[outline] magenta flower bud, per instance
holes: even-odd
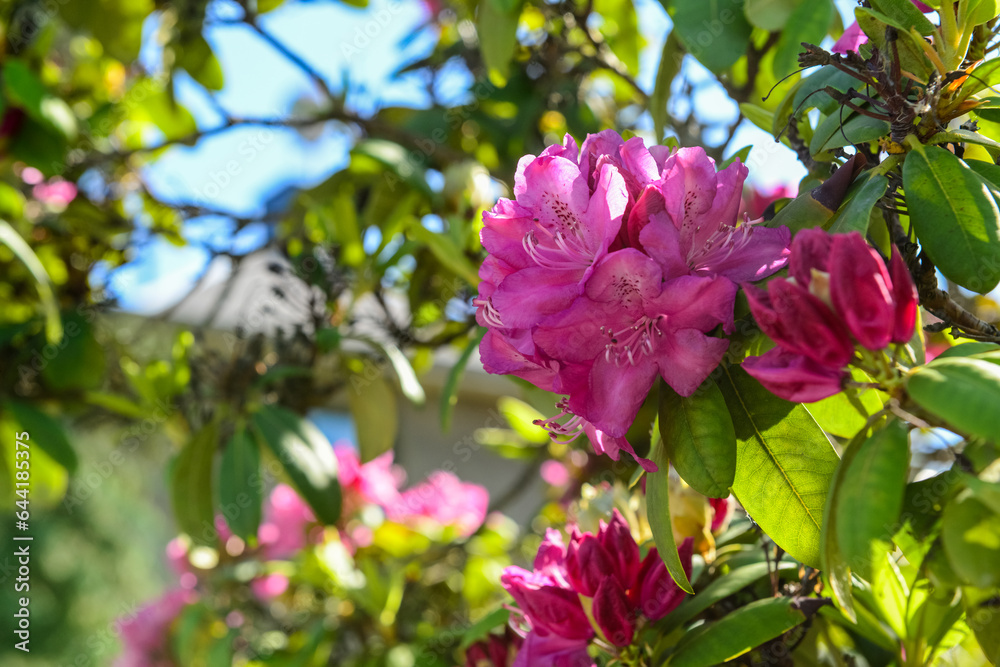
[[[601,523],[601,529],[598,536],[598,540],[610,556],[612,564],[612,572],[616,575],[624,589],[631,589],[635,585],[640,566],[640,555],[639,548],[632,536],[628,525],[618,510],[614,509],[611,521],[607,524]]]
[[[789,274],[796,282],[804,287],[809,286],[813,269],[828,273],[828,261],[832,239],[829,234],[819,228],[808,228],[800,231],[794,238],[791,248],[791,256],[789,260]]]
[[[899,252],[893,246],[889,269],[892,285],[892,293],[895,304],[895,315],[892,339],[893,343],[906,343],[912,338],[916,323],[918,300],[917,290],[907,267]]]
[[[606,577],[595,593],[592,607],[594,619],[604,636],[614,645],[620,647],[628,646],[634,638],[635,627],[634,622],[625,593],[616,577]]]
[[[576,592],[588,597],[593,597],[602,581],[615,573],[612,557],[595,536],[586,532],[579,542],[571,542],[568,548],[566,562],[567,580]]]
[[[743,369],[762,384],[767,390],[779,397],[789,401],[806,403],[818,401],[840,392],[844,382],[850,375],[842,369],[823,366],[804,356],[776,348],[761,356],[747,358],[742,364]]]
[[[561,534],[556,530],[550,528],[546,530],[545,537],[540,545],[534,561],[534,569],[537,571],[545,571],[552,568],[562,569],[565,565],[566,555],[566,548],[563,542]]]
[[[804,287],[781,278],[770,281],[767,293],[749,286],[745,288],[751,311],[763,331],[784,349],[809,357],[821,365],[837,368],[845,366],[853,355],[853,345],[848,331],[827,306]]]
[[[830,278],[830,294],[833,305],[856,340],[864,347],[870,350],[882,350],[889,344],[894,330],[895,312],[890,278],[883,261],[858,232],[834,236],[831,247],[830,264],[832,268]]]
[[[534,626],[567,639],[587,639],[592,636],[593,632],[578,596],[574,591],[559,587],[550,577],[514,566],[505,569],[501,577],[501,584],[514,598],[521,610]]]
[[[659,620],[679,605],[683,600],[686,594],[673,580],[657,550],[653,548],[647,555],[643,563],[640,585],[639,604],[643,614],[652,621]],[[678,550],[683,568],[687,576],[691,576],[693,545],[693,538],[686,538]]]

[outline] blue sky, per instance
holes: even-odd
[[[421,79],[415,73],[395,80],[391,75],[400,63],[415,60],[432,48],[436,37],[423,27],[426,16],[423,3],[372,0],[366,10],[339,3],[292,3],[264,16],[261,25],[315,67],[332,90],[339,91],[350,81],[348,107],[365,114],[387,104],[419,105],[427,102]],[[196,147],[173,147],[142,173],[149,188],[165,201],[194,203],[247,216],[261,214],[268,200],[287,187],[314,185],[345,164],[351,140],[332,128],[307,136],[288,130],[244,126],[201,141]],[[297,104],[318,104],[322,98],[310,79],[245,25],[218,23],[205,33],[224,70],[225,86],[215,99],[233,117],[282,117],[294,112]],[[185,235],[192,244],[182,248],[152,237],[134,259],[114,274],[109,283],[125,309],[145,313],[157,313],[185,294],[204,269],[209,256],[203,246],[228,247],[240,253],[266,242],[266,229],[260,225],[247,227],[234,239],[231,225],[224,218],[206,218],[186,226]],[[671,22],[657,0],[636,0],[639,24],[648,44],[641,55],[640,85],[651,91],[660,52]],[[759,185],[770,185],[797,181],[805,172],[789,150],[772,150],[751,177]],[[201,128],[214,127],[223,120],[204,90],[183,74],[177,80],[176,96],[192,113]],[[735,117],[736,108],[719,86],[712,86],[693,100],[699,113],[716,121]],[[731,145],[774,146],[773,138],[744,122]],[[224,0],[212,4],[209,15],[221,20],[239,17],[239,10]],[[711,74],[689,61],[689,75],[709,80]],[[157,63],[155,45],[148,44],[143,55],[147,63]],[[464,90],[462,75],[456,74],[454,91]],[[102,283],[105,275],[97,270],[94,282]]]

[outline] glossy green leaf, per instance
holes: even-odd
[[[821,122],[817,128],[810,143],[810,152],[814,155],[841,147],[873,141],[889,133],[890,127],[888,122],[863,115],[849,112],[845,109],[844,114],[836,111]]]
[[[794,606],[796,601],[788,597],[757,600],[731,612],[718,621],[693,632],[681,642],[669,662],[670,667],[709,667],[732,660],[806,621],[806,616]]]
[[[173,463],[170,486],[173,511],[179,530],[185,533],[196,543],[212,546],[216,546],[217,534],[214,524],[213,493],[213,462],[218,440],[218,424],[213,420],[196,432],[184,446]]]
[[[58,303],[55,297],[52,284],[49,275],[33,250],[15,230],[5,220],[0,220],[0,244],[7,246],[18,260],[22,262],[31,274],[36,286],[46,320],[46,339],[51,343],[56,343],[62,338],[63,332]]]
[[[872,211],[877,202],[886,192],[888,185],[888,179],[885,175],[877,174],[866,179],[853,195],[842,206],[827,230],[831,233],[848,233],[854,230],[866,236]]]
[[[831,491],[831,501],[834,505],[837,545],[848,566],[866,580],[871,576],[871,564],[874,559],[883,557],[892,550],[892,538],[897,530],[909,469],[909,451],[906,425],[899,421],[893,421],[865,441],[849,456],[845,454],[840,466],[846,466],[845,472]]]
[[[447,433],[450,429],[454,408],[458,400],[458,391],[460,383],[472,354],[478,349],[479,345],[488,330],[484,327],[477,327],[477,333],[468,342],[449,372],[448,376],[442,391],[440,402],[440,416],[442,432]]]
[[[991,343],[975,341],[967,341],[952,346],[940,353],[935,359],[940,359],[960,357],[967,357],[996,351],[1000,351],[1000,347],[995,344]]]
[[[517,47],[517,29],[520,12],[519,2],[512,8],[503,8],[498,0],[479,0],[478,5],[476,27],[483,59],[488,69],[491,81],[498,85],[505,85],[509,72],[509,65]]]
[[[316,426],[306,419],[282,407],[265,405],[252,415],[252,422],[257,434],[281,463],[291,483],[311,507],[318,520],[327,525],[334,525],[340,517],[341,503],[341,492],[337,475],[338,471],[337,460],[330,442]]]
[[[772,66],[775,77],[785,76],[798,69],[797,57],[802,50],[801,43],[819,44],[827,34],[835,9],[831,0],[805,0],[797,4],[782,31],[776,47],[776,52]]]
[[[659,425],[664,451],[682,479],[698,492],[713,498],[728,498],[736,473],[736,436],[724,397],[714,381],[708,377],[692,396],[682,397],[665,383],[661,382],[659,392]]]
[[[920,45],[916,42],[914,36],[910,31],[910,24],[901,22],[876,10],[857,6],[854,13],[857,21],[864,32],[868,35],[871,44],[881,50],[886,51],[891,48],[899,55],[900,64],[903,69],[920,77],[927,76],[932,68]],[[894,44],[890,47],[887,42],[888,27],[895,28],[895,37]]]
[[[670,515],[668,487],[668,460],[659,436],[658,424],[654,424],[653,441],[649,458],[659,467],[658,471],[646,474],[646,496],[647,518],[653,538],[659,554],[672,578],[682,590],[690,594],[694,592],[680,559],[674,538]]]
[[[816,567],[820,565],[820,532],[826,495],[839,460],[828,439],[805,408],[774,396],[739,367],[724,367],[725,373],[720,377],[719,384],[731,414],[738,442],[737,467],[733,491],[740,503],[768,535],[789,554],[803,563]]]
[[[769,133],[774,124],[774,113],[756,105],[748,103],[740,103],[739,107],[742,114],[753,124]]]
[[[717,74],[722,73],[733,65],[746,53],[752,28],[743,13],[742,0],[661,0],[672,20],[679,40],[690,54],[708,69]]]
[[[956,574],[969,584],[985,589],[1000,585],[1000,514],[982,502],[972,490],[967,490],[947,504],[942,517],[942,540],[947,557]]]
[[[367,462],[388,451],[394,446],[398,431],[398,418],[396,394],[386,380],[379,375],[367,377],[377,371],[373,371],[365,375],[353,375],[350,380],[348,390],[348,400],[356,431],[361,462]]]
[[[222,514],[233,533],[245,540],[257,535],[262,513],[263,480],[260,469],[261,459],[259,445],[242,425],[234,433],[224,449],[219,468],[219,497]]]
[[[877,389],[871,388],[848,388],[838,394],[814,403],[806,404],[805,407],[825,432],[844,438],[852,438],[860,429],[864,428],[870,417],[881,410],[884,405]],[[871,378],[858,369],[851,373],[858,382],[870,382]]]
[[[42,449],[57,463],[62,466],[71,474],[76,471],[78,464],[78,459],[62,425],[58,419],[38,409],[31,404],[15,400],[9,400],[2,404],[3,409],[10,411],[22,431],[26,431],[30,434],[32,446]]]
[[[906,388],[910,398],[928,412],[937,416],[959,432],[994,440],[1000,439],[1000,427],[997,419],[996,406],[1000,404],[1000,366],[980,359],[958,357],[939,359],[925,366],[917,368],[909,377]]]
[[[935,27],[927,17],[909,0],[871,0],[871,6],[878,11],[904,26],[911,26],[917,29],[921,35],[932,35],[935,31]]]
[[[903,184],[910,218],[923,249],[943,274],[958,284],[971,290],[985,294],[1000,282],[1000,212],[990,191],[977,174],[949,151],[938,147],[913,149],[906,157],[903,167]]]
[[[752,145],[747,145],[733,153],[730,157],[724,160],[716,166],[717,171],[722,171],[738,160],[745,165],[753,147]]]
[[[706,609],[768,575],[774,567],[768,562],[760,562],[734,568],[728,571],[725,576],[718,577],[702,590],[698,591],[696,595],[687,598],[665,618],[662,624],[664,634],[668,634],[671,629],[679,627]],[[797,570],[798,564],[786,560],[777,564],[778,570]]]

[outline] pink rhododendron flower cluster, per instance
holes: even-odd
[[[900,254],[894,250],[889,267],[859,233],[831,235],[818,228],[800,231],[792,245],[788,279],[777,278],[769,282],[766,290],[747,286],[746,291],[752,313],[764,333],[778,344],[763,356],[747,358],[742,367],[774,394],[791,401],[814,402],[838,393],[850,376],[845,367],[856,358],[856,346],[871,352],[879,352],[890,345],[907,343],[914,334],[918,294]]]
[[[142,607],[132,616],[120,622],[118,632],[123,645],[122,653],[114,660],[113,667],[174,667],[175,664],[171,656],[168,631],[171,625],[186,605],[194,601],[194,595],[191,591],[177,590],[168,593]]]
[[[655,547],[643,558],[626,522],[618,511],[614,510],[611,522],[601,522],[598,534],[584,533],[571,526],[569,545],[565,545],[559,532],[549,529],[538,551],[532,572],[516,566],[505,568],[500,582],[517,602],[515,625],[525,633],[524,642],[514,663],[515,667],[539,667],[588,666],[594,664],[586,652],[590,641],[598,636],[620,648],[632,643],[637,629],[645,620],[656,621],[680,604],[686,594],[674,583]],[[678,550],[685,572],[691,573],[692,541],[688,538]],[[580,598],[590,598],[592,624]]]
[[[738,216],[747,169],[737,161],[720,171],[701,148],[646,147],[638,136],[625,141],[611,130],[588,136],[579,150],[573,138],[520,161],[515,177],[514,200],[502,199],[485,215],[481,239],[489,255],[481,268],[476,319],[489,329],[479,349],[488,372],[515,375],[549,391],[569,396],[558,405],[563,412],[543,424],[555,435],[571,439],[585,433],[598,451],[617,459],[621,449],[634,453],[624,436],[658,375],[683,396],[690,395],[720,362],[729,341],[708,334],[718,327],[731,333],[737,283],[765,278],[786,264],[789,230],[761,228]],[[651,461],[640,461],[647,470],[656,470]]]

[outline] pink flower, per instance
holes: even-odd
[[[489,254],[481,268],[476,320],[488,329],[479,350],[487,372],[515,375],[543,389],[568,396],[558,403],[561,413],[540,423],[556,437],[568,442],[585,433],[596,450],[617,460],[621,449],[635,455],[625,435],[658,375],[682,395],[690,395],[718,364],[727,347],[727,340],[707,335],[717,327],[731,333],[737,282],[764,278],[787,262],[789,230],[760,228],[738,214],[747,169],[737,162],[719,173],[702,149],[647,148],[639,137],[625,141],[611,130],[588,136],[580,149],[569,135],[562,144],[521,160],[515,178],[515,201],[501,199],[485,217],[481,240]],[[639,460],[647,470],[656,470],[652,461]]]
[[[118,631],[123,645],[123,650],[113,663],[114,667],[174,667],[175,663],[171,655],[169,636],[170,626],[186,605],[194,601],[194,596],[190,591],[177,590],[168,593],[144,606],[133,616],[120,622]]]
[[[456,476],[448,472],[438,471],[430,475],[426,482],[411,488],[402,493],[398,501],[387,508],[387,515],[390,520],[403,523],[429,520],[444,526],[455,526],[461,535],[468,536],[475,532],[482,524],[485,519],[490,496],[484,487],[474,484],[461,482]]]
[[[389,451],[364,464],[360,462],[357,452],[352,444],[345,442],[334,443],[334,449],[338,462],[338,475],[344,500],[343,516],[349,517],[365,504],[376,504],[383,507],[387,507],[398,501],[400,493],[398,489],[403,480],[403,474],[393,465],[393,453]]]
[[[660,263],[666,277],[691,272],[700,275],[720,275],[736,282],[759,280],[781,269],[787,261],[790,232],[786,227],[770,228],[760,227],[746,219],[739,221],[743,187],[748,171],[738,160],[717,174],[714,163],[701,148],[683,148],[665,161],[662,178],[647,187],[628,219],[628,236]]]
[[[715,327],[731,322],[736,286],[728,280],[687,275],[665,283],[658,263],[635,249],[624,249],[610,255],[598,265],[582,296],[563,312],[546,319],[532,335],[537,345],[551,357],[590,369],[586,376],[575,375],[568,406],[598,429],[616,439],[624,436],[658,375],[682,395],[690,395],[717,365],[728,346],[728,341],[705,335]]]
[[[282,595],[289,588],[289,580],[287,576],[279,573],[272,573],[254,579],[251,583],[251,590],[258,599],[264,602],[267,602]]]
[[[304,548],[310,543],[308,532],[316,520],[310,508],[291,487],[280,483],[273,490],[264,509],[264,519],[258,531],[258,536],[265,558],[278,560],[288,558]]]
[[[478,641],[474,643],[466,649],[466,658],[465,667],[509,667],[513,655],[519,650],[523,643],[523,638],[515,632],[508,625],[502,637],[495,634],[490,634],[487,639]]]
[[[756,187],[750,187],[744,193],[740,213],[745,213],[751,220],[755,220],[763,216],[768,207],[777,200],[796,197],[798,191],[797,184],[783,184],[764,189],[760,189]]]
[[[589,640],[577,640],[567,639],[555,634],[544,634],[538,631],[532,631],[526,635],[514,661],[513,667],[597,667],[587,651]]]
[[[34,198],[44,203],[63,208],[71,202],[77,195],[77,189],[76,185],[60,178],[55,178],[47,183],[41,183],[33,187],[32,192]]]
[[[515,566],[507,568],[501,578],[502,584],[517,602],[516,619],[528,630],[516,664],[575,664],[564,661],[586,657],[586,646],[598,632],[612,644],[622,647],[632,644],[640,614],[656,621],[683,601],[684,593],[672,580],[655,548],[641,561],[639,549],[622,515],[615,509],[609,522],[601,521],[598,534],[582,533],[574,526],[570,526],[570,543],[565,546],[560,533],[549,529],[540,547],[531,572]],[[683,565],[690,574],[693,540],[687,539],[678,551]],[[592,626],[584,611],[581,597],[591,598]]]
[[[759,357],[747,358],[742,367],[777,396],[797,402],[814,402],[838,393],[850,375],[844,368],[853,359],[856,344],[871,351],[882,350],[892,343],[906,343],[914,332],[917,302],[915,287],[902,260],[895,251],[889,270],[882,259],[858,233],[830,235],[818,228],[800,231],[793,242],[788,279],[778,278],[769,282],[766,291],[748,286],[744,288],[753,315],[760,327],[779,346]]]
[[[543,480],[551,486],[558,487],[564,486],[568,484],[570,480],[570,475],[565,465],[559,461],[547,460],[541,464],[540,474]]]

